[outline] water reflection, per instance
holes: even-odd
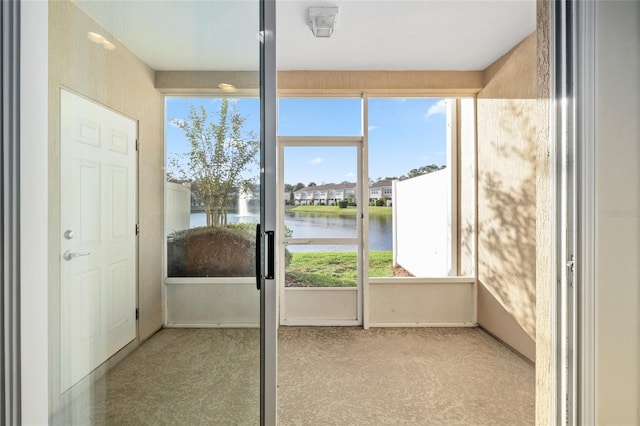
[[[352,215],[327,215],[312,213],[286,211],[285,216],[285,224],[292,232],[292,237],[297,238],[357,238],[357,226],[356,217]],[[371,216],[369,220],[369,250],[392,250],[392,216]],[[257,223],[259,219],[259,212],[250,207],[249,214],[240,214],[235,210],[230,210],[227,217],[228,223]],[[317,245],[312,247],[303,245],[291,245],[287,246],[291,252],[324,251],[336,251],[338,246],[326,245]],[[190,218],[190,228],[206,226],[206,217],[204,212],[192,212]]]
[[[297,238],[357,238],[357,218],[352,215],[339,216],[287,211],[285,215],[285,224],[292,232],[292,237]],[[382,217],[370,217],[369,234],[369,250],[392,250],[392,218],[388,216]],[[338,251],[338,246],[326,245],[317,246],[291,245],[287,246],[291,252],[322,251]]]

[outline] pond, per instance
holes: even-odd
[[[285,211],[285,224],[292,232],[292,237],[297,238],[351,238],[356,237],[356,216],[348,216],[324,215],[316,213],[308,213]],[[371,216],[369,222],[369,250],[392,250],[392,216]],[[249,223],[258,221],[259,215],[251,206],[247,215],[238,215],[238,211],[229,211],[228,216],[228,223]],[[291,245],[287,246],[291,252],[317,251],[333,251],[340,250],[340,246],[324,245],[320,246]],[[205,212],[193,212],[191,214],[190,227],[206,226]]]
[[[357,224],[355,216],[347,216],[325,215],[314,213],[307,213],[286,211],[285,216],[285,225],[292,230],[292,237],[297,238],[353,238],[357,236]],[[392,216],[383,217],[371,216],[369,223],[369,250],[392,250]],[[339,247],[330,245],[322,246],[288,245],[290,252],[317,251],[341,251]]]

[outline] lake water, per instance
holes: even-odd
[[[285,216],[285,224],[292,232],[292,237],[297,238],[351,238],[356,237],[356,216],[347,216],[321,215],[313,213],[305,213],[286,211]],[[392,250],[392,217],[370,217],[369,224],[369,250]],[[290,252],[345,251],[355,247],[325,245],[288,245]],[[250,207],[249,214],[245,216],[239,216],[237,211],[229,211],[227,219],[229,223],[257,223],[259,219],[259,213]],[[193,212],[190,221],[191,227],[206,226],[206,218],[204,212]]]

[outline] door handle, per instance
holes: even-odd
[[[72,252],[68,250],[63,254],[63,258],[67,261],[69,261],[77,257],[87,256],[90,255],[90,252]]]
[[[255,248],[255,264],[256,284],[257,290],[261,290],[261,278],[262,280],[261,273],[261,227],[259,222],[256,227]]]
[[[266,231],[262,234],[260,224],[257,224],[256,228],[255,251],[256,284],[257,290],[261,290],[261,282],[262,278],[267,279],[274,279],[275,275],[275,231]],[[261,265],[261,257],[262,253],[261,248],[261,241],[263,234],[266,238],[265,250],[266,266],[265,277],[262,276]]]
[[[275,231],[266,231],[265,234],[267,237],[267,250],[268,256],[267,269],[265,279],[275,279]]]

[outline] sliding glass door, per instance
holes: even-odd
[[[49,375],[41,384],[49,390],[49,422],[56,424],[275,424],[275,301],[273,232],[275,222],[275,164],[275,1],[222,1],[104,2],[79,0],[42,3],[40,12],[48,13],[48,130],[49,136],[48,199]]]

